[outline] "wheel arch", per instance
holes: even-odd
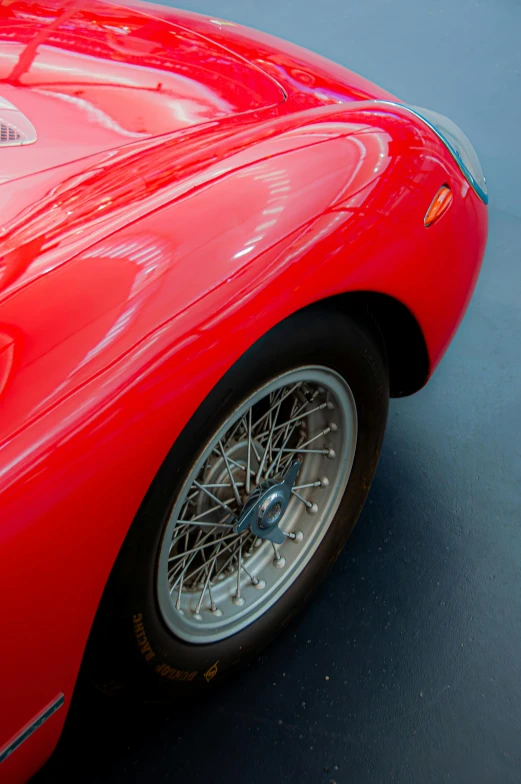
[[[397,397],[412,394],[423,386],[428,379],[430,366],[428,353],[423,333],[415,317],[405,305],[390,295],[369,291],[352,291],[324,297],[286,314],[281,320],[272,324],[271,329],[288,318],[297,313],[313,309],[331,309],[361,321],[370,327],[384,344],[388,362],[391,396]],[[94,617],[98,618],[118,555],[117,550],[107,574]],[[148,489],[141,501],[140,508],[145,507],[149,501],[151,489],[155,478],[166,464],[167,455],[151,476]],[[87,631],[85,641],[93,639],[93,631],[98,621],[94,620]],[[126,529],[122,538],[119,552],[124,546],[130,529]],[[254,343],[261,339],[264,335],[258,334]]]
[[[316,301],[308,308],[325,307],[340,310],[348,315],[357,317],[370,324],[373,330],[377,331],[385,346],[389,370],[391,397],[403,397],[413,394],[423,387],[430,376],[431,366],[428,349],[423,332],[416,318],[406,305],[390,295],[367,290],[342,293]]]

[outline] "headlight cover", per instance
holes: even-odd
[[[409,109],[430,126],[433,130],[444,143],[458,164],[461,170],[477,194],[486,205],[488,202],[488,196],[485,178],[477,155],[471,143],[464,133],[452,120],[434,111],[410,105]]]
[[[451,154],[469,183],[482,201],[486,204],[488,203],[488,196],[485,177],[484,177],[478,157],[471,143],[461,129],[452,121],[443,115],[425,108],[389,101],[378,101],[378,103],[390,104],[408,110],[429,126],[445,145]]]

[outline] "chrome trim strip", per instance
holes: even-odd
[[[383,100],[375,99],[374,103],[380,105],[388,105],[406,110],[422,121],[426,125],[434,132],[446,147],[462,172],[480,199],[486,204],[488,204],[488,194],[482,189],[466,166],[457,152],[440,130],[420,113],[406,104],[387,100]]]
[[[6,759],[26,740],[48,719],[64,704],[64,694],[62,692],[28,724],[10,741],[0,749],[0,764]]]

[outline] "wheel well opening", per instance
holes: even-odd
[[[359,317],[379,333],[384,342],[388,360],[390,383],[390,392],[392,397],[402,397],[412,394],[422,388],[429,377],[430,365],[428,351],[422,331],[415,317],[405,305],[388,295],[372,292],[361,291],[342,294],[314,304],[327,305],[341,310],[351,317]]]

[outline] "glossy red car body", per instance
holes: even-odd
[[[487,209],[468,184],[447,149],[425,124],[400,107],[365,103],[369,99],[396,99],[347,70],[275,38],[217,20],[145,4],[124,7],[95,1],[9,2],[0,7],[0,95],[21,110],[37,128],[36,144],[0,149],[0,591],[2,610],[0,749],[5,749],[62,693],[66,702],[0,764],[1,781],[24,781],[49,757],[62,729],[91,625],[113,562],[146,490],[179,432],[223,373],[272,326],[310,303],[348,292],[376,292],[405,306],[422,332],[432,373],[460,322],[475,283],[486,243]],[[452,187],[454,201],[440,220],[426,230],[423,218],[441,184]],[[394,388],[408,393],[426,381],[425,373],[411,388]]]

